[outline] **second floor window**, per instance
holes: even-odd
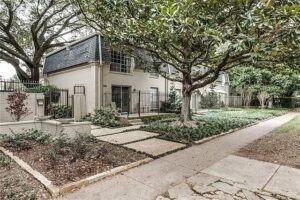
[[[127,55],[126,54],[121,52],[111,50],[111,58],[110,71],[121,72],[126,73],[130,73],[131,62],[131,58]]]

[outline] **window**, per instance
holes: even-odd
[[[131,58],[125,54],[121,52],[115,51],[111,51],[111,60],[110,71],[121,72],[126,73],[130,73],[131,62]]]

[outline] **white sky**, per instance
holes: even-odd
[[[13,66],[5,62],[1,62],[0,60],[0,76],[2,76],[2,78],[7,79],[11,78],[12,76],[16,74],[15,70]]]

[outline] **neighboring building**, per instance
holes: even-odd
[[[87,112],[92,112],[95,107],[102,105],[107,106],[113,104],[121,111],[126,113],[129,109],[132,114],[137,112],[139,99],[141,103],[140,107],[142,112],[149,112],[153,110],[157,110],[159,103],[167,99],[169,90],[172,83],[157,74],[145,72],[140,66],[136,66],[134,59],[121,52],[109,49],[101,36],[96,34],[79,40],[67,46],[57,50],[47,55],[44,64],[44,81],[62,88],[68,89],[72,95],[75,85],[83,85],[85,88],[87,107]],[[229,88],[227,75],[221,75],[219,79],[216,83],[215,91],[224,96],[224,103],[225,103]],[[192,106],[195,110],[200,108],[198,95],[194,94],[192,100]],[[177,91],[181,93],[181,83],[174,83]],[[209,86],[204,89],[200,91],[208,90]]]

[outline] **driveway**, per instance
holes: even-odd
[[[192,177],[213,164],[223,159],[236,151],[241,147],[246,145],[268,133],[285,123],[294,118],[299,113],[290,113],[285,115],[265,121],[253,126],[240,130],[228,135],[221,137],[200,145],[196,145],[161,158],[155,160],[150,163],[144,165],[130,170],[126,172],[85,187],[72,193],[66,195],[59,199],[78,199],[82,200],[86,199],[109,200],[119,200],[123,199],[138,200],[154,199],[159,195],[167,191],[171,188],[185,181],[188,177]]]

